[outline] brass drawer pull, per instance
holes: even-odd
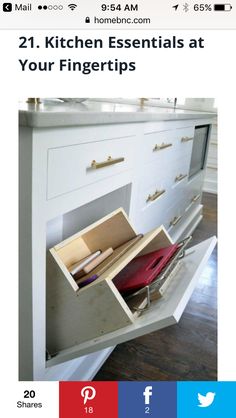
[[[195,195],[191,200],[193,202],[195,202],[200,198],[201,194],[197,194],[199,195]]]
[[[186,136],[187,137],[182,137],[181,140],[181,142],[186,142],[190,141],[194,139],[194,137],[190,137]]]
[[[91,168],[95,169],[99,169],[104,167],[116,164],[124,161],[126,159],[122,158],[124,157],[113,159],[110,155],[107,160],[102,162],[96,162],[96,160],[93,160],[91,164]]]
[[[177,216],[179,217],[175,216],[170,222],[170,226],[174,226],[181,220],[182,216]]]
[[[154,201],[155,200],[163,194],[165,193],[165,190],[164,189],[160,191],[156,190],[154,194],[152,195],[149,194],[148,198],[147,198],[146,202]]]
[[[157,145],[157,143],[153,149],[153,152],[165,149],[166,148],[170,147],[174,144],[170,143],[162,143],[161,145]]]
[[[187,174],[179,174],[179,175],[175,177],[175,182],[178,182],[187,177]]]

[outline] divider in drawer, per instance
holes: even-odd
[[[142,300],[136,301],[135,308],[132,300],[121,295],[113,281],[117,274],[131,261],[137,256],[144,255],[173,244],[171,238],[163,227],[156,228],[146,234],[116,260],[111,266],[107,260],[108,268],[99,278],[92,283],[80,289],[69,272],[71,264],[98,249],[103,250],[108,247],[112,247],[116,250],[119,246],[132,239],[137,239],[137,234],[131,226],[127,217],[121,208],[84,230],[62,242],[50,250],[47,271],[47,349],[52,356],[51,360],[47,361],[48,366],[66,361],[119,343],[170,325],[178,321],[191,295],[198,277],[217,241],[214,237],[194,247],[187,251],[187,257],[181,258],[178,269],[172,271],[172,275],[165,292],[161,299],[152,298],[147,306],[147,297],[144,293]]]
[[[69,146],[49,149],[48,154],[47,195],[48,199],[70,192],[90,184],[95,183],[111,176],[116,175],[133,167],[134,154],[133,137],[122,138]]]

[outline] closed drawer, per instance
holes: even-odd
[[[190,158],[186,158],[185,156],[181,156],[181,157],[176,158],[173,164],[173,186],[179,187],[177,186],[184,180],[188,179],[189,174],[190,162]]]
[[[172,203],[170,207],[175,208],[181,208],[181,210],[185,210],[189,203],[189,200],[187,187],[188,181],[187,177],[182,180],[178,182],[173,185],[170,193],[171,195],[171,201]]]
[[[171,194],[171,198],[172,204],[169,208],[167,216],[167,222],[166,227],[168,230],[172,229],[176,229],[180,227],[183,222],[185,222],[185,216],[186,212],[191,205],[195,204],[199,204],[201,199],[201,193],[198,197],[196,190],[193,188],[193,184],[191,190],[187,190],[189,185],[187,178],[181,182],[177,189],[176,187],[172,189]],[[195,187],[197,187],[197,183],[200,187],[200,182],[198,179],[198,183],[195,181]],[[193,201],[193,197],[196,199]],[[191,195],[191,200],[190,198]]]
[[[166,227],[168,231],[168,232],[179,227],[179,225],[182,221],[184,216],[184,211],[183,207],[180,206],[180,204],[178,204],[170,208],[167,214],[166,223]]]
[[[155,199],[155,191],[153,195],[155,200],[153,201],[142,201],[143,205],[141,212],[139,225],[142,232],[146,232],[159,225],[163,225],[167,230],[171,227],[170,223],[174,217],[177,217],[184,214],[186,208],[188,203],[187,195],[186,190],[186,182],[182,184],[178,189],[166,189],[165,192]]]
[[[190,159],[192,150],[194,135],[194,127],[190,127],[192,128],[179,129],[178,138],[178,143],[177,141],[178,148],[182,155],[185,154],[183,155],[189,156]]]
[[[187,188],[188,182],[187,178],[185,178],[176,185],[169,186],[169,180],[166,182],[156,180],[156,183],[152,187],[144,189],[141,194],[140,192],[139,203],[141,210],[139,226],[141,230],[147,231],[161,224],[165,226],[168,230],[170,226],[170,222],[173,218],[183,214],[186,208],[189,204],[189,197]],[[173,177],[171,176],[171,182]]]
[[[203,174],[201,173],[197,175],[189,181],[187,182],[186,187],[186,191],[188,200],[188,204],[190,205],[197,202],[200,203],[201,201],[201,197],[203,181]]]
[[[142,177],[139,184],[139,207],[143,209],[144,208],[151,204],[158,199],[170,189],[173,183],[173,168],[171,167],[166,171],[166,165],[161,161],[158,163],[154,161],[154,162],[145,165],[143,170]]]
[[[133,167],[134,156],[133,143],[133,138],[122,138],[63,147],[48,149],[48,170],[47,193],[48,200],[63,194],[68,193],[88,185],[118,174]]]
[[[176,129],[172,130],[157,132],[148,132],[144,134],[143,157],[145,161],[150,161],[154,160],[167,162],[165,163],[169,165],[171,160],[176,158],[176,151],[180,156],[187,155],[191,156],[192,142],[194,131],[194,127],[188,127],[186,128]]]
[[[203,177],[202,173],[201,173],[189,181],[187,181],[184,187],[184,193],[183,191],[184,198],[180,205],[182,212],[182,219],[184,218],[185,214],[189,217],[191,213],[195,211],[196,207],[200,205],[202,196],[202,187]],[[181,223],[179,223],[179,226],[181,226]]]
[[[169,203],[169,196],[167,191],[161,195],[156,199],[154,201],[144,202],[142,209],[139,214],[139,218],[137,223],[136,228],[143,233],[145,233],[161,225],[166,226],[167,211]]]

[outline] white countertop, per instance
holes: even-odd
[[[123,123],[154,121],[200,119],[207,119],[212,118],[216,115],[215,113],[205,112],[148,106],[141,107],[137,105],[125,104],[121,104],[88,100],[82,103],[70,103],[56,102],[52,100],[45,100],[39,105],[34,105],[20,102],[19,119],[20,126],[36,127],[38,128],[51,127],[89,125]]]

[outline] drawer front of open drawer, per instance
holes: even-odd
[[[134,156],[133,137],[129,138],[124,138],[95,142],[84,144],[48,149],[48,177],[47,198],[51,199],[56,197],[73,191],[88,185],[118,174],[132,168]]]
[[[186,257],[181,260],[180,266],[174,275],[164,294],[161,299],[151,302],[150,308],[145,311],[132,323],[121,328],[80,344],[64,351],[59,352],[55,357],[48,361],[49,366],[103,349],[138,337],[174,324],[178,322],[189,300],[199,278],[216,244],[216,238],[212,237],[191,248],[186,251]],[[112,309],[111,311],[111,319],[112,317]]]

